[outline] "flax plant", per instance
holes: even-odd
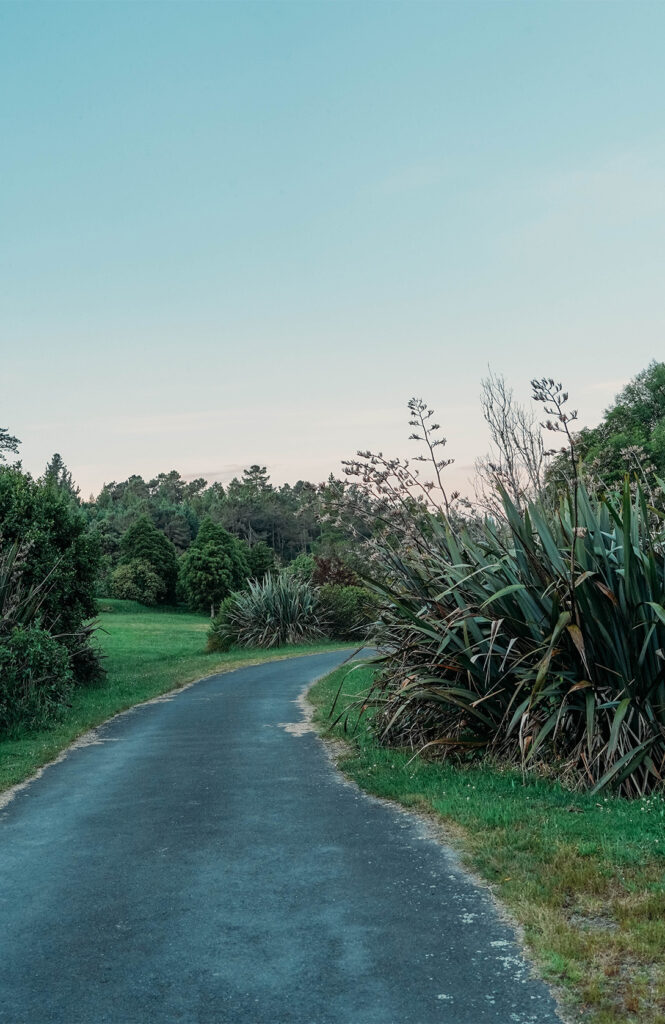
[[[599,790],[612,785],[627,795],[644,794],[662,785],[665,768],[665,559],[662,534],[640,483],[626,479],[620,493],[589,492],[579,477],[575,440],[570,425],[577,415],[564,409],[568,397],[559,384],[545,378],[532,382],[535,400],[543,402],[550,420],[543,426],[562,433],[572,473],[557,502],[518,502],[498,483],[503,512],[501,519],[461,518],[446,500],[435,504],[436,482],[419,499],[402,464],[362,452],[351,468],[380,512],[382,528],[375,530],[374,542],[382,572],[371,584],[385,603],[382,629],[375,639],[383,646],[382,672],[363,708],[376,707],[374,719],[385,741],[434,753],[491,755],[554,772],[576,786]],[[426,445],[435,462],[434,445]]]

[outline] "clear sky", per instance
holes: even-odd
[[[0,424],[21,438],[24,466],[38,474],[53,451],[59,450],[86,494],[110,480],[170,470],[224,480],[254,461],[268,466],[274,481],[322,480],[359,447],[408,452],[405,402],[415,394],[435,406],[462,484],[487,443],[478,403],[479,382],[489,362],[526,399],[531,376],[563,378],[586,422],[595,422],[618,388],[654,358],[665,358],[665,3],[655,2],[420,2],[49,3],[0,3]]]

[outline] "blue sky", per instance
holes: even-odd
[[[1,367],[0,424],[20,436],[25,467],[38,473],[54,450],[60,451],[86,493],[108,480],[171,469],[224,480],[253,461],[267,464],[275,480],[323,479],[358,448],[408,451],[405,402],[418,394],[436,408],[462,486],[487,443],[478,402],[479,382],[490,363],[526,400],[532,375],[563,378],[586,422],[595,422],[620,385],[664,352],[665,104],[665,4],[633,2],[355,3],[56,3],[0,3],[0,337]]]

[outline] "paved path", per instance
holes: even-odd
[[[294,700],[307,682],[333,668],[344,656],[335,652],[250,668],[202,681],[169,700],[142,707],[101,727],[100,744],[77,748],[21,793],[0,813],[0,1021],[15,1024],[381,1024],[554,1024],[558,1019],[546,987],[533,980],[510,931],[496,916],[489,898],[459,871],[451,854],[423,836],[417,822],[341,783],[314,734],[292,735],[278,723],[297,722],[301,714]]]

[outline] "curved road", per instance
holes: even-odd
[[[301,719],[295,699],[306,684],[344,660],[335,652],[248,668],[202,681],[167,700],[144,706],[113,720],[98,731],[100,743],[77,748],[20,793],[0,813],[0,1021],[15,1024],[345,1024],[554,1024],[559,1020],[545,985],[533,979],[509,928],[500,921],[487,894],[459,871],[452,854],[424,835],[417,821],[342,784],[315,735],[296,735],[282,726]]]

